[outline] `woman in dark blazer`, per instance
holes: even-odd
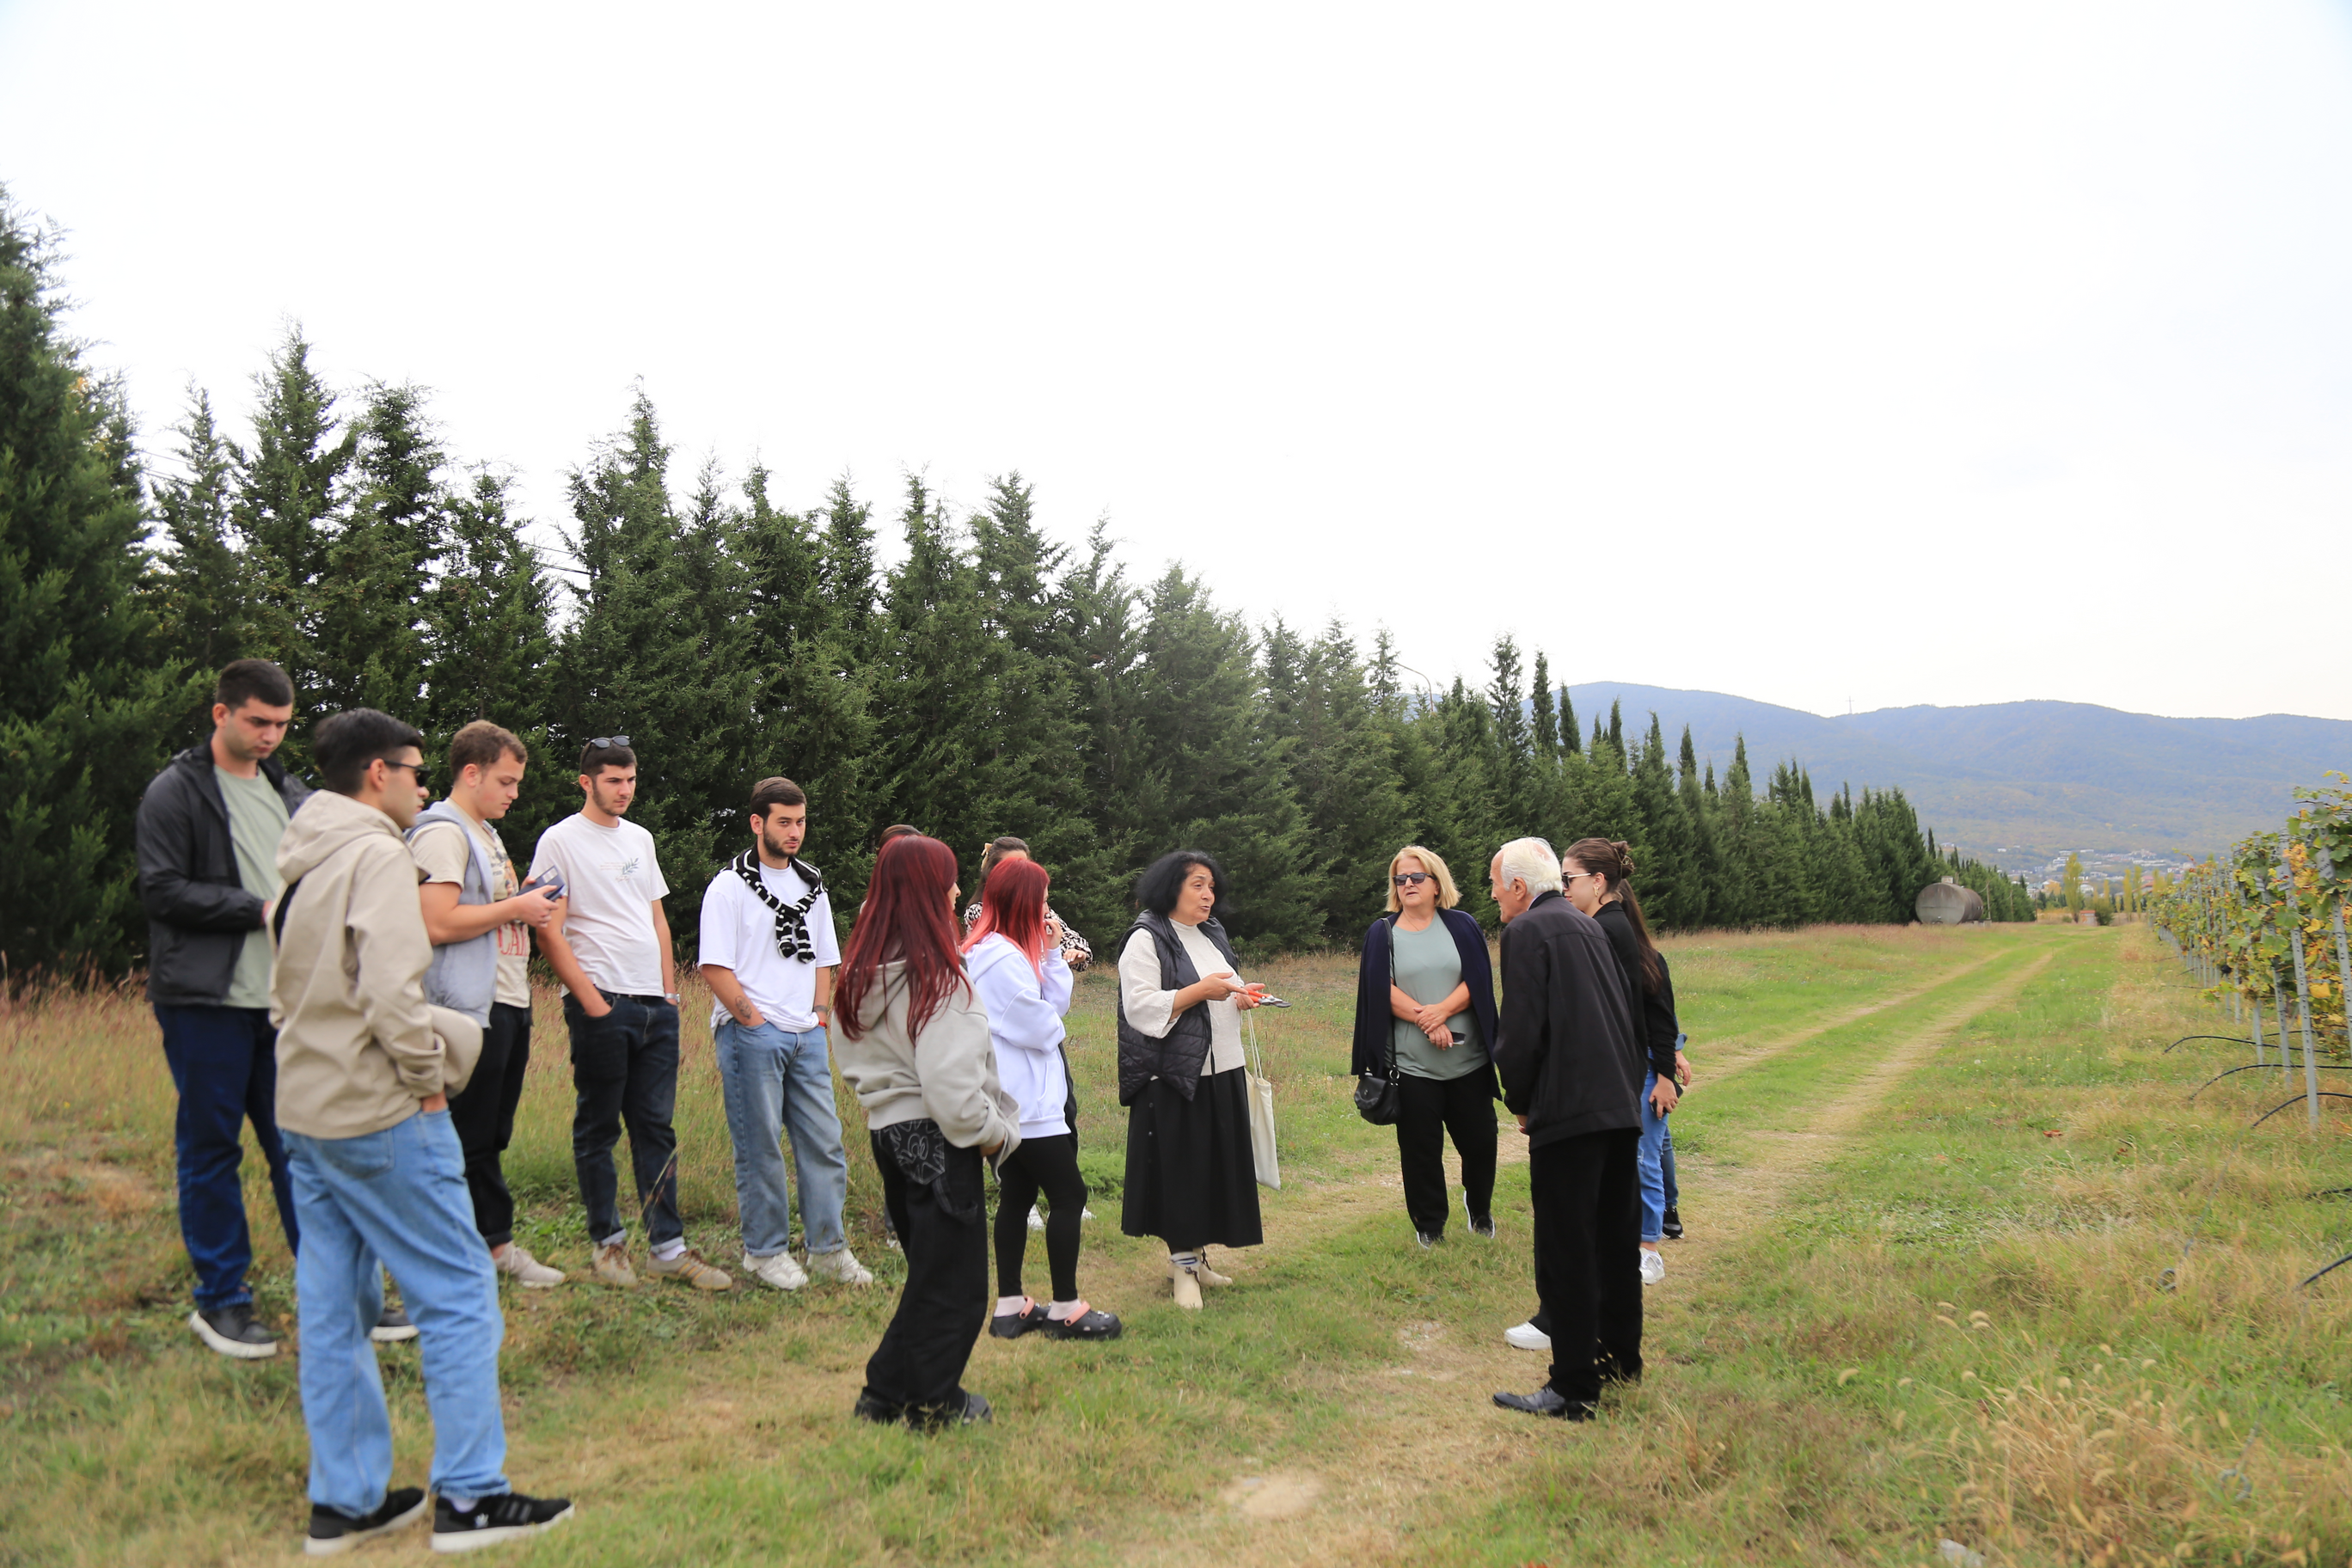
[[[1442,1241],[1451,1208],[1444,1177],[1444,1145],[1449,1134],[1460,1160],[1467,1222],[1473,1234],[1490,1237],[1496,1233],[1490,1209],[1496,1169],[1496,1125],[1493,1104],[1501,1092],[1490,1055],[1497,1029],[1495,991],[1485,934],[1474,918],[1456,908],[1459,893],[1443,859],[1424,847],[1408,846],[1391,858],[1386,912],[1366,932],[1360,963],[1352,1070],[1358,1075],[1396,1073],[1399,1089],[1398,1145],[1406,1206],[1422,1247]]]

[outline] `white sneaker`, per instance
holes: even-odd
[[[1642,1283],[1646,1286],[1662,1282],[1665,1272],[1663,1258],[1659,1252],[1646,1247],[1637,1248],[1639,1255],[1639,1270]]]
[[[857,1261],[847,1247],[844,1247],[829,1252],[808,1254],[805,1277],[820,1280],[856,1286],[867,1286],[875,1282],[873,1274]]]
[[[1513,1348],[1525,1351],[1548,1352],[1551,1348],[1550,1337],[1534,1327],[1530,1321],[1507,1329],[1505,1334],[1506,1342]]]
[[[499,1273],[512,1279],[526,1289],[549,1289],[565,1283],[566,1275],[561,1270],[541,1263],[519,1244],[509,1244],[502,1255],[493,1255],[494,1267]]]
[[[807,1283],[808,1277],[800,1265],[786,1252],[761,1258],[746,1253],[742,1257],[742,1268],[746,1272],[772,1288],[786,1291],[797,1290]]]

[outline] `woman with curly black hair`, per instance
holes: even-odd
[[[1199,1310],[1202,1286],[1230,1284],[1206,1259],[1207,1246],[1252,1247],[1263,1241],[1239,1014],[1256,1005],[1263,993],[1244,983],[1223,929],[1224,876],[1216,859],[1202,851],[1178,849],[1154,863],[1137,882],[1138,914],[1118,958],[1119,1100],[1130,1109],[1122,1229],[1128,1236],[1161,1237],[1167,1245],[1171,1291],[1178,1307]]]

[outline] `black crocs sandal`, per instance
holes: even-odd
[[[1055,1320],[1049,1317],[1039,1327],[1051,1337],[1061,1340],[1108,1341],[1119,1337],[1123,1328],[1120,1320],[1109,1313],[1090,1308],[1074,1318]]]
[[[1047,1326],[1046,1306],[1033,1300],[1029,1300],[1024,1310],[1017,1313],[992,1314],[989,1331],[992,1335],[1003,1339],[1016,1339],[1032,1331]]]

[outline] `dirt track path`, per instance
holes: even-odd
[[[1497,1412],[1487,1398],[1494,1389],[1531,1387],[1543,1379],[1543,1358],[1505,1347],[1501,1322],[1465,1325],[1426,1321],[1401,1325],[1395,1364],[1349,1380],[1361,1415],[1346,1447],[1317,1455],[1316,1468],[1238,1477],[1222,1491],[1220,1506],[1182,1520],[1139,1520],[1146,1532],[1112,1553],[1119,1562],[1196,1562],[1203,1549],[1258,1563],[1412,1561],[1412,1526],[1433,1492],[1488,1492],[1517,1458],[1564,1436],[1557,1426]],[[1668,1281],[1648,1294],[1646,1337],[1655,1351],[1692,1340],[1685,1306],[1717,1264],[1768,1225],[1795,1186],[1817,1172],[1869,1120],[1905,1077],[1981,1016],[2008,1005],[2052,960],[2043,952],[1986,985],[1969,988],[1885,1041],[1874,1064],[1819,1105],[1799,1131],[1750,1130],[1725,1134],[1737,1158],[1693,1161],[1685,1180],[1704,1221],[1693,1239],[1670,1247]],[[1399,1201],[1394,1173],[1369,1167],[1354,1180],[1320,1187],[1268,1214],[1269,1250],[1299,1246],[1360,1219],[1392,1212]],[[1996,953],[1914,989],[1759,1044],[1737,1058],[1740,1068],[1949,985],[2009,955]]]

